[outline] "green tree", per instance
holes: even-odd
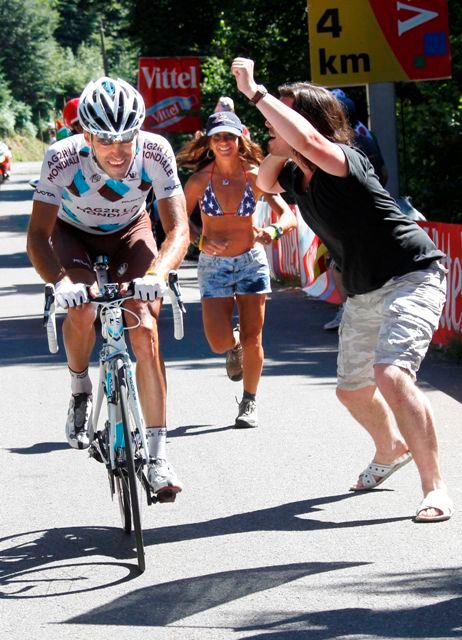
[[[203,0],[199,3],[188,0],[132,0],[129,14],[130,24],[128,31],[130,38],[138,45],[141,55],[148,56],[169,56],[198,55],[205,56],[209,54],[211,39],[216,29],[222,9],[231,5],[232,1]]]
[[[53,36],[59,16],[53,7],[54,3],[43,0],[0,0],[0,14],[3,18],[0,22],[0,38],[2,45],[0,52],[0,68],[7,79],[14,99],[28,104],[35,114],[48,112],[53,105],[54,97],[55,79],[53,68],[60,54],[59,49]]]
[[[55,37],[58,43],[64,48],[70,48],[75,55],[80,46],[91,38],[91,37],[99,28],[99,21],[98,10],[92,0],[67,0],[57,2],[57,10],[59,14],[58,23],[55,32]]]
[[[398,121],[401,132],[401,176],[402,188],[411,195],[414,203],[429,219],[462,223],[462,160],[460,150],[462,135],[462,24],[462,7],[456,3],[449,3],[450,40],[452,57],[452,79],[415,83],[402,83],[397,86],[398,104]]]
[[[3,44],[0,53],[0,131],[29,127],[31,117],[40,128],[61,111],[64,101],[79,94],[87,81],[104,73],[100,29],[104,25],[104,39],[109,74],[136,83],[138,56],[169,56],[198,55],[201,59],[202,115],[204,119],[212,110],[219,95],[230,95],[235,101],[237,111],[251,131],[253,138],[264,144],[266,131],[262,117],[237,90],[229,70],[232,59],[237,56],[252,57],[256,62],[256,78],[274,92],[285,81],[310,80],[310,73],[306,0],[283,3],[278,0],[257,0],[246,4],[230,0],[202,0],[199,4],[187,0],[28,0],[0,0],[0,36]],[[402,190],[411,195],[415,204],[430,218],[462,222],[462,165],[459,150],[462,128],[462,6],[452,1],[449,5],[454,78],[446,81],[397,84],[397,115],[401,138],[401,166]],[[358,100],[364,95],[364,88],[351,88],[352,95]],[[178,137],[173,144],[180,144],[185,137]]]
[[[136,81],[138,49],[127,35],[129,23],[130,3],[122,2],[115,0],[68,0],[57,2],[57,9],[59,13],[59,23],[55,33],[56,39],[61,46],[70,48],[76,56],[81,46],[90,46],[95,48],[95,57],[92,67],[98,69],[102,60],[102,38],[106,54],[108,71],[109,75],[120,75],[129,81]]]
[[[232,0],[205,0],[199,4],[183,0],[133,0],[131,7],[131,23],[129,33],[143,56],[164,56],[197,55],[201,57],[201,68],[202,114],[204,118],[210,113],[220,95],[229,95],[235,99],[237,110],[258,138],[265,128],[261,117],[236,90],[235,83],[230,73],[230,66],[234,57],[242,55],[253,57],[257,63],[257,74],[260,81],[267,83],[269,88],[276,89],[277,85],[289,79],[308,79],[309,72],[306,0],[297,0],[284,4],[277,0],[257,0],[245,6]]]

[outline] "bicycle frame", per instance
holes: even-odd
[[[143,451],[147,452],[147,447],[144,422],[141,410],[136,386],[134,368],[129,355],[124,336],[123,316],[122,307],[124,300],[118,300],[114,302],[98,302],[100,307],[101,331],[104,342],[99,355],[99,381],[96,401],[94,406],[93,423],[96,432],[104,397],[107,397],[108,420],[111,427],[109,431],[110,435],[109,451],[111,468],[115,469],[117,465],[115,458],[116,450],[123,445],[123,436],[121,429],[120,415],[118,415],[118,405],[115,382],[117,374],[117,362],[122,359],[127,384],[129,404]]]

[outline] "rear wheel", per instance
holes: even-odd
[[[137,553],[138,565],[140,572],[144,572],[145,568],[145,558],[143,536],[140,510],[138,494],[138,485],[134,455],[132,440],[132,431],[130,428],[130,419],[128,397],[126,383],[124,375],[124,364],[119,361],[118,368],[118,389],[125,445],[126,461],[126,469],[128,477],[128,485],[130,496],[131,506]]]

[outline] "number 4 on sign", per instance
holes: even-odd
[[[339,19],[339,9],[327,9],[322,15],[318,21],[316,27],[317,33],[330,33],[333,38],[339,38],[342,30]]]
[[[435,18],[439,15],[438,13],[417,7],[406,4],[402,2],[397,2],[397,8],[399,13],[402,10],[415,12],[413,16],[404,21],[398,20],[398,32],[399,36]]]

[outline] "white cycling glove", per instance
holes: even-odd
[[[88,302],[87,285],[83,283],[73,283],[67,279],[63,279],[56,283],[55,288],[55,292],[56,304],[62,308],[75,307],[87,302]]]
[[[156,274],[149,274],[142,277],[133,279],[134,291],[134,297],[143,301],[154,300],[157,298],[162,298],[168,290],[168,286],[166,282]]]

